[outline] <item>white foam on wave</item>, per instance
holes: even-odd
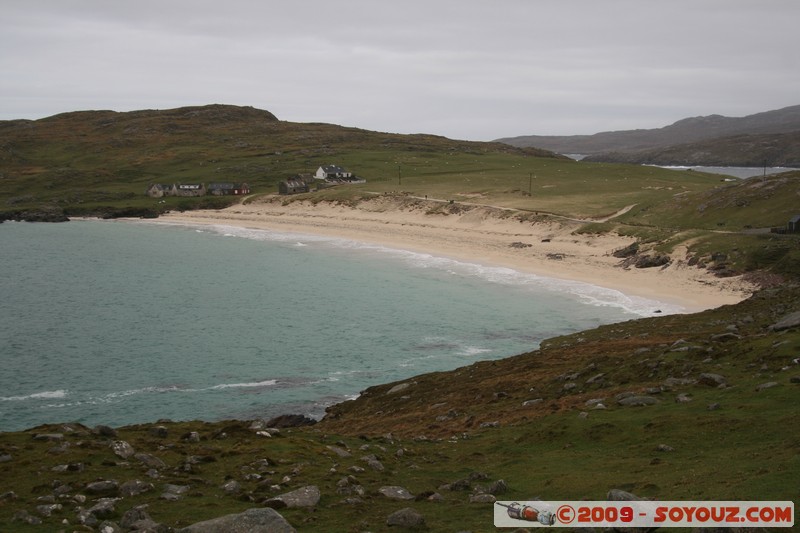
[[[217,390],[233,388],[256,388],[272,386],[277,384],[277,380],[271,379],[258,382],[234,383],[225,384],[221,384],[210,387],[205,390]]]
[[[464,346],[461,350],[457,351],[458,355],[469,356],[475,356],[484,353],[491,352],[492,350],[488,348],[484,348],[476,346]]]
[[[45,391],[25,395],[5,397],[0,397],[0,401],[21,401],[41,399],[59,399],[67,397],[67,391],[60,389],[61,390]]]

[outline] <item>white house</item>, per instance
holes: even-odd
[[[315,178],[320,180],[333,179],[348,179],[353,178],[353,174],[336,165],[325,165],[318,168],[314,176]]]

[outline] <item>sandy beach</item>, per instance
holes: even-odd
[[[461,204],[449,205],[431,200],[413,199],[394,196],[377,196],[354,207],[328,203],[313,204],[307,201],[286,201],[285,197],[274,196],[261,198],[223,210],[204,210],[165,214],[160,218],[163,222],[233,226],[336,237],[451,258],[467,262],[504,267],[548,277],[579,281],[619,291],[629,296],[636,296],[676,305],[688,313],[738,302],[750,295],[754,288],[739,278],[717,278],[704,269],[689,265],[679,251],[674,253],[670,264],[664,267],[646,268],[622,268],[620,260],[611,253],[632,243],[633,239],[612,235],[574,234],[582,222],[558,219],[521,220],[508,211],[493,207]]]

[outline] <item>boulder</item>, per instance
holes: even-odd
[[[318,504],[320,497],[320,492],[318,487],[312,485],[303,487],[287,493],[285,493],[269,499],[264,502],[264,506],[275,508],[302,508],[313,507]]]
[[[425,520],[423,516],[415,510],[411,508],[405,508],[392,513],[387,519],[387,526],[394,526],[406,528],[416,528],[425,526]]]
[[[497,501],[495,496],[491,494],[473,494],[475,495],[470,495],[469,499],[469,503],[476,503],[480,504],[485,503],[494,503]]]
[[[125,512],[120,522],[120,526],[127,530],[132,529],[134,524],[141,523],[144,521],[152,521],[152,519],[146,511],[147,505],[140,505],[132,508]]]
[[[151,483],[146,483],[139,480],[130,480],[120,484],[119,491],[122,496],[129,497],[138,495],[155,489]]]
[[[110,446],[114,454],[123,459],[127,459],[135,454],[135,450],[128,442],[124,441],[114,441]]]
[[[95,494],[100,494],[117,493],[119,489],[119,485],[117,481],[113,480],[100,480],[91,482],[85,486],[85,490],[90,493]]]
[[[377,458],[374,454],[371,454],[361,457],[361,460],[367,463],[368,466],[377,471],[384,471],[384,466]]]
[[[141,462],[146,466],[150,468],[158,469],[162,469],[166,467],[166,464],[160,459],[152,455],[145,453],[136,453],[133,457]]]
[[[398,486],[384,486],[379,489],[378,492],[387,498],[397,500],[413,500],[414,496],[406,489],[402,487]]]
[[[657,399],[650,396],[640,396],[636,395],[634,396],[629,396],[618,400],[618,404],[622,406],[644,406],[653,405],[659,402]]]
[[[703,373],[699,376],[698,383],[708,386],[716,387],[727,386],[727,379],[723,376],[718,374],[712,373]]]
[[[218,533],[222,532],[229,533],[295,533],[296,531],[278,512],[270,508],[253,508],[237,514],[232,514],[193,524],[185,528],[177,530],[177,533]]]
[[[99,436],[111,438],[117,438],[117,431],[114,429],[106,425],[97,425],[91,432]]]
[[[785,316],[780,320],[776,323],[770,326],[769,329],[773,331],[779,331],[789,329],[800,326],[800,310],[789,314]]]

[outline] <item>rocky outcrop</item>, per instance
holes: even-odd
[[[293,533],[297,531],[277,512],[270,508],[255,508],[236,514],[230,514],[217,518],[193,524],[183,529],[179,529],[177,533],[218,533],[222,532],[229,533]]]

